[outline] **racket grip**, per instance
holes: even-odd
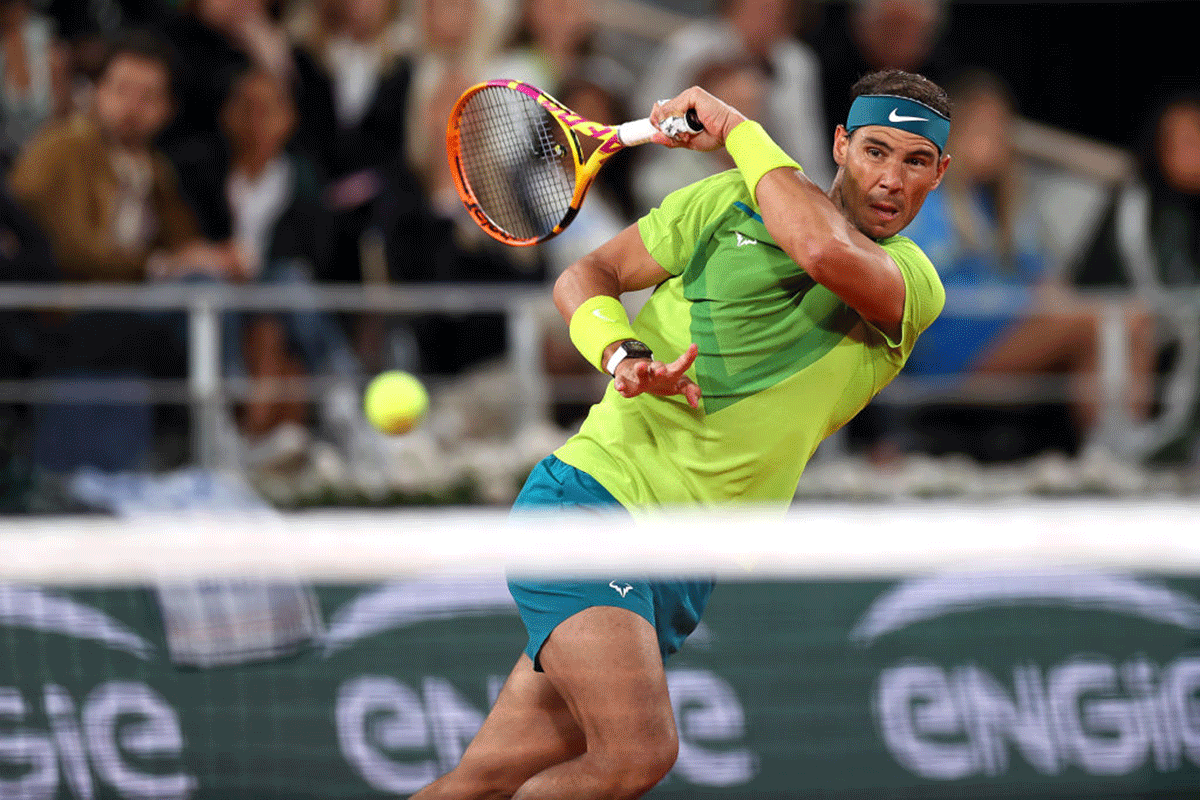
[[[654,133],[661,132],[673,138],[678,136],[682,133],[699,133],[705,130],[694,109],[689,109],[684,117],[669,117],[663,120],[657,128],[646,118],[624,123],[618,127],[618,136],[623,145],[630,146],[643,144],[651,141]]]

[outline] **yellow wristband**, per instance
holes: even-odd
[[[753,198],[759,181],[768,172],[777,168],[786,167],[801,169],[800,165],[779,147],[770,137],[758,122],[746,120],[735,127],[726,138],[725,146],[727,151],[737,165]]]
[[[604,372],[603,351],[613,342],[636,338],[624,307],[617,298],[606,295],[598,295],[588,299],[573,313],[569,325],[570,338],[581,354],[600,371]]]

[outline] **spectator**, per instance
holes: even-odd
[[[1158,302],[1165,311],[1174,307],[1168,295],[1200,287],[1200,94],[1186,93],[1169,98],[1149,120],[1142,135],[1139,157],[1139,180],[1115,192],[1112,203],[1074,277],[1082,285],[1130,288]],[[1190,407],[1183,406],[1173,428],[1163,430],[1164,439],[1150,443],[1153,457],[1177,461],[1200,461],[1200,404],[1193,399],[1200,394],[1200,372],[1178,372],[1187,385],[1184,394],[1192,398]],[[1180,321],[1160,355],[1161,365],[1174,373],[1196,359],[1196,310],[1193,304],[1191,311],[1179,315]]]
[[[908,370],[924,375],[1030,375],[1066,372],[1070,385],[1070,408],[1078,433],[1087,439],[1099,423],[1099,344],[1097,335],[1103,310],[1062,283],[1060,271],[1042,237],[1044,210],[1032,205],[1012,143],[1014,107],[1006,86],[990,72],[970,72],[948,86],[955,110],[954,126],[946,149],[955,160],[940,188],[933,193],[905,233],[923,248],[937,265],[948,296],[947,310],[927,331],[909,359]],[[1145,415],[1152,354],[1151,329],[1145,316],[1132,307],[1127,312],[1131,335],[1129,344],[1134,380],[1129,389],[1129,412],[1137,418]],[[967,318],[953,314],[953,298],[969,291],[997,289],[1016,303],[1018,307]]]
[[[305,159],[285,150],[296,120],[296,111],[287,87],[264,69],[251,69],[235,82],[222,116],[231,159],[224,182],[233,218],[234,241],[246,255],[252,282],[299,288],[307,287],[329,256],[326,216],[321,205],[321,189]],[[330,391],[338,393],[337,399],[326,396],[324,420],[340,438],[352,433],[357,417],[346,419],[347,406],[356,407],[361,369],[336,320],[316,310],[257,315],[246,321],[245,366],[251,381],[251,394],[244,410],[243,430],[250,441],[247,460],[256,464],[301,454],[307,446],[307,402],[281,393],[282,380],[312,375],[336,377]],[[356,398],[347,404],[346,395]]]
[[[409,36],[409,48],[413,62],[413,86],[408,105],[407,163],[418,178],[438,214],[451,218],[463,216],[445,156],[445,125],[454,103],[466,88],[489,77],[487,65],[496,51],[499,24],[480,0],[419,0],[414,29]]]
[[[1,0],[0,5],[0,40],[4,44],[0,53],[0,77],[4,85],[0,97],[0,171],[7,171],[22,145],[50,120],[68,116],[71,104],[66,50],[55,35],[53,23],[47,18],[33,11],[28,0]]]
[[[171,114],[171,55],[154,35],[139,32],[126,35],[115,43],[97,82],[93,110],[48,128],[32,139],[12,169],[10,180],[14,196],[46,233],[64,277],[79,281],[140,281],[171,279],[242,280],[246,264],[229,248],[210,244],[200,237],[194,215],[181,198],[169,162],[151,144]],[[104,373],[136,378],[170,369],[181,360],[183,327],[176,316],[166,329],[180,349],[169,348],[159,316],[133,312],[122,314],[80,314],[71,318],[64,334],[64,347],[52,366],[63,375]],[[148,410],[135,422],[136,403],[122,419],[138,431],[122,430],[117,421],[99,425],[81,412],[44,420],[40,430],[48,436],[42,454],[55,468],[70,469],[81,459],[112,468],[129,467],[149,452]],[[94,459],[86,452],[90,443],[96,444],[95,453],[108,453]]]
[[[363,234],[375,224],[375,201],[388,180],[385,171],[404,168],[408,99],[412,79],[410,62],[404,54],[396,0],[320,0],[292,19],[292,28],[302,47],[331,78],[337,123],[331,132],[335,143],[328,166],[329,188],[326,202],[335,219],[335,256],[321,275],[323,279],[358,281],[363,279],[360,253]],[[395,185],[409,185],[412,179],[402,175]]]
[[[860,76],[874,70],[892,68],[919,73],[939,82],[948,77],[953,64],[943,37],[948,9],[947,0],[855,0],[842,8],[829,8],[840,13],[830,14],[824,29],[814,37],[814,45],[819,53],[824,87],[824,112],[827,119],[835,123],[845,119],[852,100],[842,87],[850,85]]]
[[[562,82],[569,76],[577,72],[584,59],[590,55],[596,27],[595,9],[592,0],[520,0],[521,11],[516,33],[512,41],[489,66],[489,77],[509,78],[524,81],[556,95]]]
[[[177,167],[185,195],[193,206],[216,205],[200,214],[206,225],[205,234],[216,241],[229,237],[229,217],[222,205],[223,189],[213,184],[219,178],[207,170],[212,157],[222,146],[219,115],[234,79],[250,67],[263,69],[289,85],[294,92],[299,116],[291,145],[327,172],[334,159],[337,142],[328,134],[335,124],[334,99],[328,78],[308,54],[291,42],[267,0],[188,0],[179,12],[168,17],[162,28],[188,68],[176,72],[175,90],[181,104],[177,114],[159,141]]]
[[[546,243],[549,271],[554,278],[569,265],[636,220],[636,203],[632,182],[639,168],[638,156],[645,153],[646,148],[627,148],[612,156],[599,174],[577,216],[566,230]],[[559,87],[555,96],[566,106],[586,118],[608,125],[617,125],[632,118],[621,92],[623,73],[616,63],[606,58],[592,57],[584,62],[576,73],[566,77]]]
[[[215,277],[241,279],[245,265],[228,249],[214,246],[200,239],[194,214],[181,199],[171,166],[153,146],[153,140],[173,111],[170,89],[171,55],[153,34],[132,33],[119,40],[112,49],[97,86],[93,113],[76,115],[42,132],[31,141],[9,175],[14,194],[48,233],[65,276],[84,281],[137,281],[202,272]]]
[[[795,0],[721,0],[718,19],[699,20],[682,28],[667,39],[646,71],[634,110],[640,115],[648,114],[654,102],[681,92],[706,65],[746,56],[758,60],[768,78],[763,124],[782,148],[801,163],[807,176],[823,188],[828,187],[833,175],[832,156],[826,143],[833,128],[822,107],[821,68],[814,50],[794,36],[799,3]],[[646,159],[674,158],[675,153],[654,152]],[[660,197],[640,198],[646,207],[656,204]],[[840,85],[849,86],[857,79],[857,75]],[[845,121],[844,113],[832,121]]]

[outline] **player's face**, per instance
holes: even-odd
[[[848,219],[863,233],[873,239],[883,239],[900,232],[916,215],[929,192],[936,188],[949,162],[949,156],[939,156],[936,146],[923,136],[885,126],[865,126],[849,134],[839,125],[834,144],[834,160],[840,168],[833,195]]]

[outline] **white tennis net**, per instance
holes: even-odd
[[[0,798],[377,798],[405,796],[457,763],[525,643],[525,631],[506,587],[506,575],[583,576],[620,589],[639,576],[719,578],[702,622],[666,667],[681,743],[677,766],[651,797],[727,798],[1184,797],[1200,783],[1200,501],[1079,499],[796,504],[789,513],[667,513],[640,521],[594,514],[523,516],[477,508],[105,517],[9,518],[0,523]]]

